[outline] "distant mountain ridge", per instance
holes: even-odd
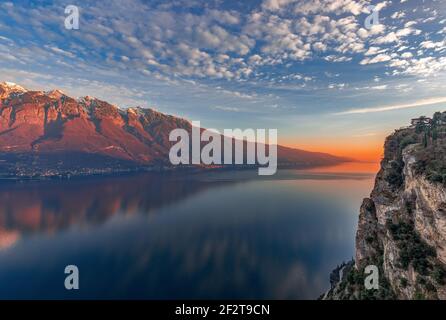
[[[87,96],[77,99],[68,96],[59,90],[47,91],[31,91],[11,82],[2,82],[0,86],[0,175],[32,175],[33,170],[38,174],[51,175],[70,170],[86,173],[100,170],[111,171],[140,166],[170,166],[168,155],[172,144],[169,140],[169,134],[175,127],[191,131],[191,123],[187,120],[153,110],[138,107],[123,109],[98,99]],[[332,165],[351,160],[324,153],[311,152],[278,146],[278,165],[302,167]],[[13,160],[16,165],[11,165]]]

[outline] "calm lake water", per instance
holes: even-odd
[[[197,299],[201,298],[256,299],[315,299],[329,287],[329,273],[337,264],[354,256],[354,241],[358,212],[362,199],[370,193],[373,183],[373,174],[345,173],[322,169],[310,171],[282,170],[273,178],[257,177],[255,171],[208,173],[193,175],[176,175],[142,174],[130,176],[0,184],[0,298],[98,298]],[[77,265],[80,272],[80,289],[68,291],[64,288],[65,265]]]

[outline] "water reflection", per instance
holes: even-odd
[[[220,183],[199,183],[184,176],[183,177],[163,176],[156,174],[143,174],[131,176],[75,179],[70,181],[49,181],[0,184],[0,226],[1,234],[16,233],[22,234],[37,233],[53,233],[67,228],[73,225],[93,225],[100,224],[116,214],[132,215],[142,213],[150,213],[161,207],[180,200],[205,188],[222,184]],[[0,248],[6,247],[4,243],[0,243]]]
[[[341,260],[350,258],[353,253],[357,209],[361,200],[371,189],[372,179],[367,175],[322,176],[284,170],[275,180],[257,178],[246,172],[232,173],[208,173],[197,176],[170,176],[149,174],[121,177],[0,185],[0,194],[0,298],[141,298],[158,299],[181,298],[315,298],[328,286],[328,272]],[[64,266],[75,263],[80,269],[81,288],[78,292],[64,290]]]

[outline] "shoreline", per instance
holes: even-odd
[[[255,165],[234,165],[202,166],[197,165],[189,166],[182,165],[180,166],[145,166],[123,169],[112,169],[108,170],[102,169],[91,169],[85,168],[85,170],[90,170],[93,172],[82,172],[76,173],[64,171],[48,175],[0,175],[0,182],[15,181],[37,181],[60,180],[67,180],[77,178],[100,177],[118,176],[129,175],[139,173],[174,173],[172,172],[189,173],[222,172],[229,171],[246,171],[258,169],[261,166]],[[303,165],[289,164],[279,164],[277,167],[278,170],[290,169],[299,170],[313,170],[334,167],[349,163],[357,163],[354,161],[346,161],[329,165],[325,164],[321,165],[313,165],[307,164]]]

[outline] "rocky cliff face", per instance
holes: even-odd
[[[384,157],[381,164],[381,169],[377,175],[374,188],[369,198],[364,199],[360,212],[356,241],[356,257],[354,267],[344,274],[343,278],[335,283],[324,298],[333,299],[446,299],[446,178],[446,163],[444,159],[446,152],[444,133],[445,125],[427,125],[398,130],[386,140]],[[364,270],[367,265],[377,265],[380,271],[380,290],[366,290],[364,286]]]

